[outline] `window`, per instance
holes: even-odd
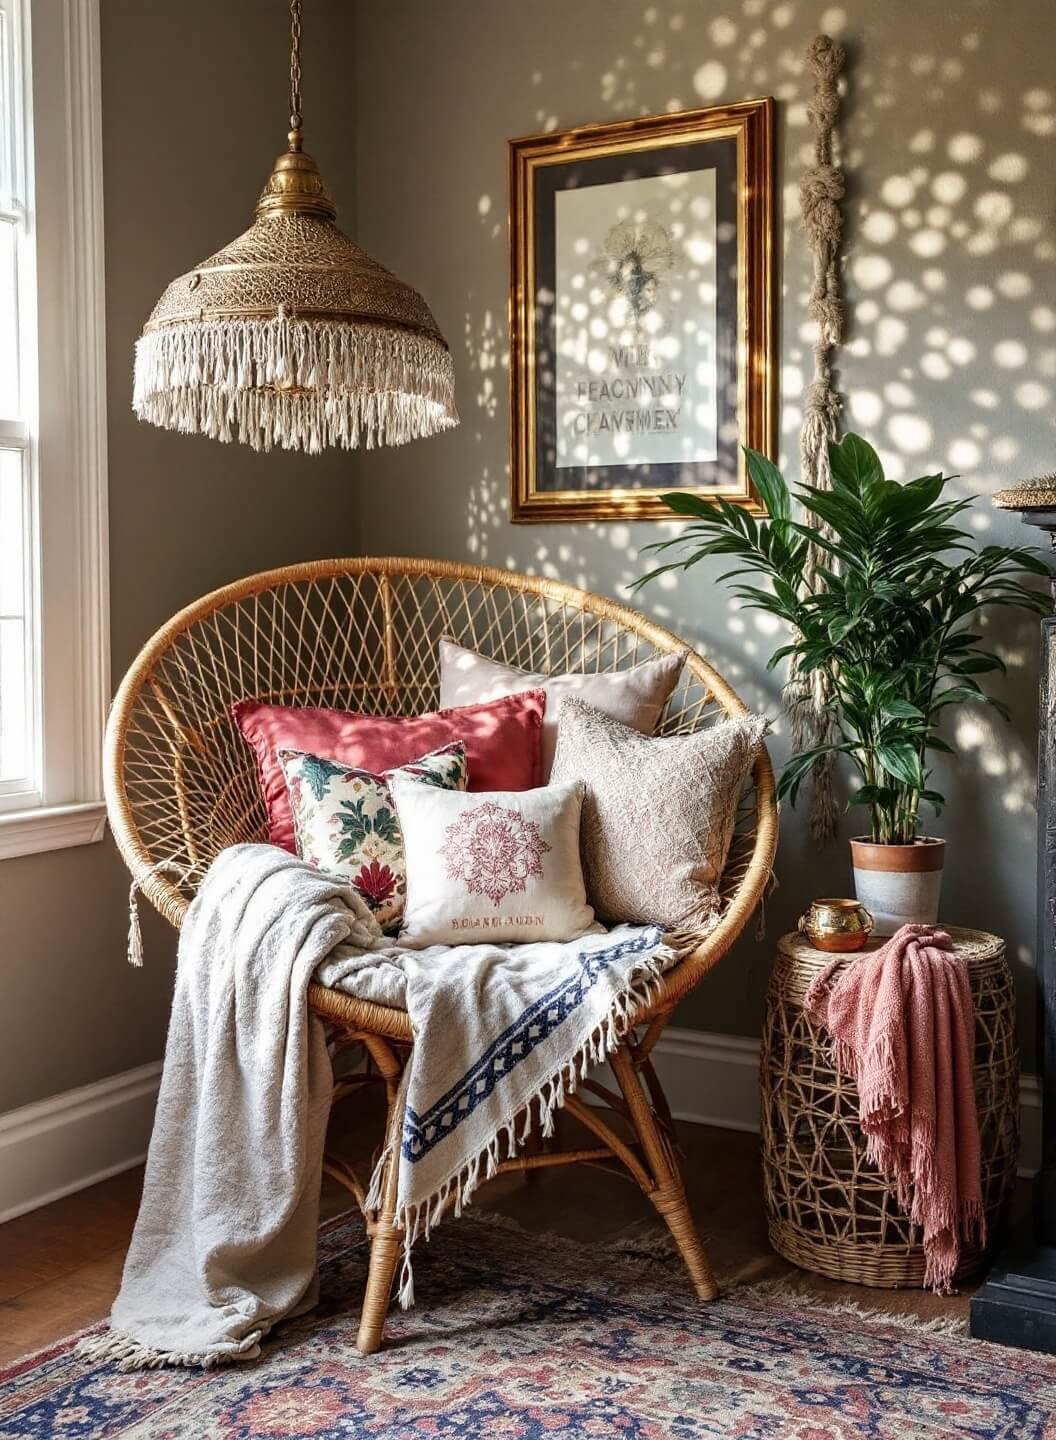
[[[99,112],[98,0],[0,0],[0,858],[99,839],[103,826],[101,743],[108,684],[106,575],[101,136]]]
[[[34,702],[38,689],[34,666],[33,473],[29,418],[35,406],[32,381],[35,364],[33,300],[33,249],[29,232],[28,141],[25,100],[26,74],[19,8],[9,0],[0,0],[0,103],[2,107],[0,166],[0,804],[7,808],[41,798],[38,759],[33,741],[37,731]]]

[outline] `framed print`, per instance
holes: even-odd
[[[511,350],[512,518],[516,521],[671,518],[658,496],[676,488],[707,493],[757,509],[743,461],[743,444],[773,455],[776,441],[773,275],[772,99],[763,99],[526,137],[510,142]]]

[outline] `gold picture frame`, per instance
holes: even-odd
[[[509,141],[511,489],[512,519],[517,523],[671,518],[659,495],[675,489],[721,497],[759,512],[740,450],[744,444],[776,458],[777,425],[774,302],[773,99],[765,98],[525,137]],[[616,411],[591,410],[596,392],[629,393],[626,377],[620,385],[568,380],[559,365],[556,326],[564,299],[557,248],[558,215],[593,205],[601,225],[625,179],[666,185],[665,197],[689,175],[700,185],[709,170],[721,178],[712,180],[714,251],[710,291],[716,298],[703,340],[716,368],[705,380],[712,405]],[[624,259],[593,260],[597,285],[622,286],[624,315],[632,305],[635,334],[662,281],[642,267],[637,238],[648,227],[663,265],[672,266],[671,228],[642,221],[634,232],[633,273],[624,271]],[[562,385],[566,436],[595,435],[595,445],[628,446],[626,437],[599,436],[588,427],[654,427],[657,433],[634,441],[659,455],[695,453],[704,460],[664,459],[599,461],[585,440],[576,450],[558,425],[558,385]],[[608,348],[614,363],[631,365],[630,356],[641,356],[638,386],[661,384],[646,332],[645,344]],[[701,373],[688,365],[682,377],[670,371],[669,390],[684,395],[687,377]],[[683,300],[682,330],[706,309]],[[700,435],[677,433],[682,413],[689,432],[704,414]],[[610,225],[605,244],[618,229],[625,240],[627,222]],[[574,383],[579,409],[567,398]],[[672,283],[669,294],[684,296]]]

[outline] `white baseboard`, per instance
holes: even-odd
[[[759,1128],[759,1102],[758,1085],[759,1041],[750,1038],[670,1027],[664,1031],[653,1053],[653,1061],[676,1119],[730,1129],[757,1132]],[[1041,1162],[1041,1116],[1038,1077],[1024,1074],[1021,1080],[1021,1131],[1020,1174],[1033,1174]]]
[[[162,1063],[154,1062],[0,1116],[0,1223],[140,1164],[147,1151]],[[668,1027],[652,1055],[676,1119],[741,1131],[759,1131],[758,1069],[759,1042],[750,1038]],[[1021,1173],[1032,1174],[1040,1164],[1041,1142],[1040,1092],[1036,1075],[1023,1075],[1021,1085]]]
[[[149,1141],[162,1064],[155,1062],[0,1115],[0,1223],[124,1171],[144,1160]]]

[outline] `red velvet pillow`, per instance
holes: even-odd
[[[533,690],[491,701],[410,717],[392,717],[317,708],[271,705],[251,700],[238,701],[232,708],[235,722],[256,755],[259,783],[268,816],[269,840],[293,853],[296,849],[293,817],[278,752],[279,748],[305,751],[377,774],[412,762],[420,756],[457,740],[464,742],[469,770],[469,790],[530,790],[540,785],[540,743],[546,700],[544,691]]]

